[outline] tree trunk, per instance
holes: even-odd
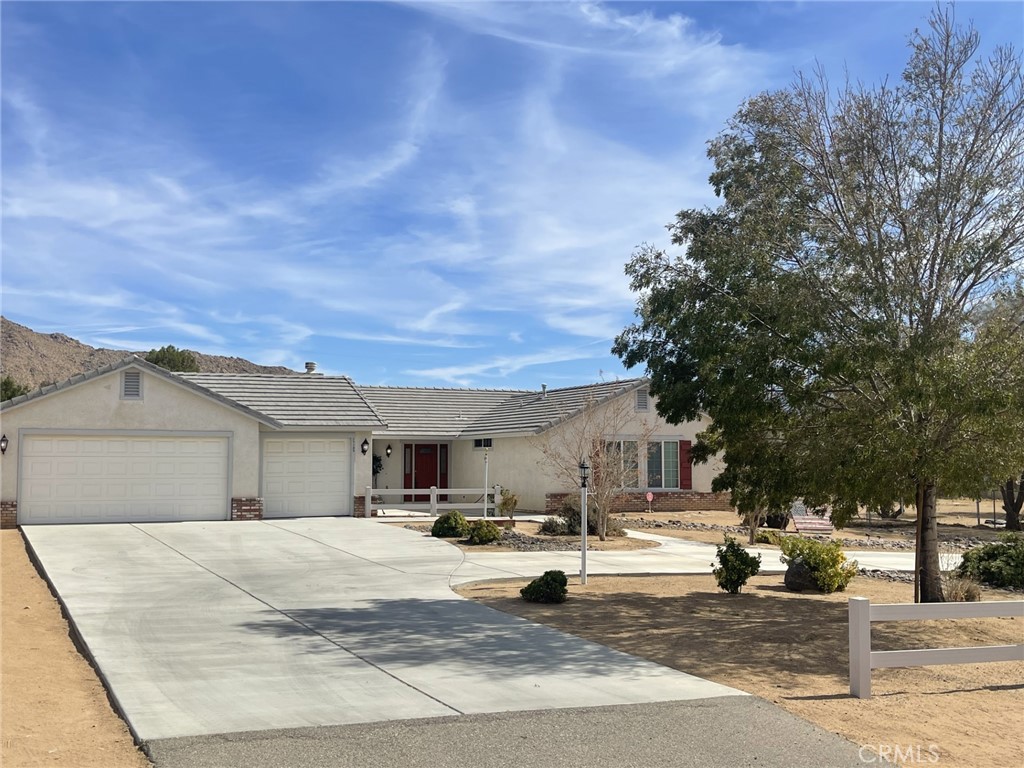
[[[762,516],[761,509],[757,507],[749,513],[747,517],[749,535],[748,542],[750,545],[754,545],[758,524]]]
[[[1005,529],[1009,531],[1021,531],[1021,511],[1024,506],[1024,474],[1023,472],[1015,492],[1015,482],[1013,478],[1008,479],[1004,485],[1000,487],[1005,515]]]
[[[917,569],[915,576],[915,600],[922,603],[937,602],[945,602],[942,586],[938,541],[936,505],[936,487],[934,481],[919,481],[916,488],[918,521],[917,528],[916,557]]]

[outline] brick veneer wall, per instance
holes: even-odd
[[[353,497],[353,516],[358,517],[366,517],[365,502],[365,496],[358,495]]]
[[[652,512],[679,512],[697,510],[717,510],[728,511],[732,509],[729,500],[729,494],[711,493],[683,490],[676,491],[653,491],[654,499],[650,505]],[[613,512],[642,512],[648,510],[648,503],[646,499],[646,491],[629,492],[614,505]],[[554,514],[559,508],[566,497],[579,495],[561,492],[545,494],[545,514]]]
[[[263,499],[256,497],[250,497],[248,498],[232,498],[231,503],[231,520],[261,520],[263,517]]]
[[[17,501],[0,501],[0,529],[12,529],[17,527]]]

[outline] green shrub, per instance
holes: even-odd
[[[438,517],[433,524],[431,531],[431,536],[442,538],[463,538],[469,534],[469,525],[462,513],[456,510],[452,510]]]
[[[720,565],[714,569],[713,573],[720,588],[731,594],[738,594],[749,578],[759,572],[761,561],[761,555],[754,556],[748,553],[733,537],[725,536],[725,543],[717,547],[717,559]]]
[[[564,497],[556,513],[559,518],[565,521],[566,528],[565,533],[555,535],[566,535],[579,536],[581,515],[580,507],[581,499],[574,495]],[[593,500],[589,498],[587,515],[588,521],[588,535],[597,536],[600,516],[599,510]],[[609,516],[606,522],[606,536],[612,537],[625,536],[625,530],[622,523],[619,519]]]
[[[502,537],[503,531],[493,521],[481,519],[473,522],[469,527],[468,542],[473,545],[481,545],[493,543]]]
[[[558,536],[568,535],[569,531],[567,522],[564,518],[549,516],[544,519],[539,528],[539,533],[547,535]]]
[[[797,561],[804,563],[810,570],[819,589],[825,593],[842,592],[857,573],[857,561],[847,561],[845,555],[841,550],[839,542],[826,543],[797,536],[786,536],[780,542],[782,553],[781,560],[785,564]]]
[[[993,587],[1024,589],[1024,535],[1012,532],[1002,533],[999,541],[972,548],[964,553],[962,562],[957,571],[958,575],[970,578]]]
[[[541,603],[564,603],[567,596],[567,578],[564,572],[560,570],[549,570],[520,590],[522,598],[527,601]]]
[[[778,530],[758,530],[755,535],[755,543],[778,545],[783,537]]]

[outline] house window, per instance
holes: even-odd
[[[616,440],[605,442],[605,459],[611,471],[618,473],[621,480],[620,488],[640,488],[638,443],[634,440]]]
[[[474,449],[485,449],[492,448],[492,438],[478,438],[474,440]]]
[[[678,440],[647,441],[647,487],[652,488],[681,489],[692,489],[692,480],[690,450],[690,442]]]
[[[649,391],[646,389],[638,389],[635,393],[635,410],[638,412],[645,412],[649,410]]]
[[[648,443],[647,484],[649,488],[679,488],[679,441],[653,441]]]
[[[130,400],[142,400],[142,383],[141,372],[137,370],[129,370],[122,373],[121,382],[121,399]]]

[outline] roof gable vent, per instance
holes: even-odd
[[[123,372],[121,379],[121,399],[132,400],[138,400],[142,399],[142,379],[141,372],[137,370],[128,370]]]
[[[635,411],[649,411],[649,391],[645,388],[637,389],[635,393]]]

